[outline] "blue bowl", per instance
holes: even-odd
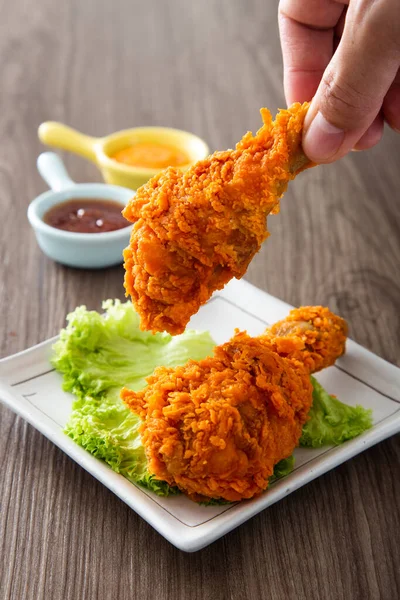
[[[77,184],[70,179],[60,158],[55,153],[42,153],[38,159],[38,169],[42,176],[53,190],[42,194],[34,199],[29,205],[27,215],[41,249],[48,257],[62,264],[74,267],[98,269],[123,263],[122,251],[129,243],[132,225],[111,232],[95,233],[78,233],[61,230],[46,224],[43,219],[46,212],[55,205],[76,198],[113,200],[121,204],[121,211],[135,193],[130,189],[114,185],[93,183]]]

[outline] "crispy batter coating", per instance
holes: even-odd
[[[142,391],[134,392],[124,388],[121,393],[122,400],[144,420],[140,430],[149,463],[149,470],[158,478],[178,487],[193,499],[218,498],[234,501],[252,497],[266,489],[276,463],[292,454],[300,439],[302,427],[312,403],[312,388],[309,375],[311,371],[327,362],[325,347],[319,340],[327,333],[332,344],[329,361],[334,361],[334,352],[341,355],[344,349],[343,328],[337,328],[336,324],[343,321],[324,308],[293,310],[286,321],[279,322],[274,335],[270,331],[257,338],[252,338],[244,332],[238,333],[227,343],[215,348],[213,356],[198,362],[190,361],[183,366],[174,368],[159,367],[147,380],[149,385]],[[310,324],[319,334],[307,337],[307,344],[303,344],[304,330],[302,323]],[[286,344],[283,348],[285,356],[279,354],[280,345],[277,341],[282,330]],[[322,362],[316,359],[321,352]],[[317,314],[324,314],[317,322]]]
[[[159,478],[177,486],[195,500],[201,497],[223,498],[232,501],[252,497],[266,488],[275,464],[281,459],[290,456],[301,435],[301,430],[312,402],[312,391],[310,379],[306,370],[295,366],[290,360],[282,358],[258,340],[251,338],[244,333],[239,333],[228,343],[216,348],[214,356],[198,362],[190,361],[185,366],[174,368],[159,367],[148,380],[148,388],[136,393],[124,389],[121,396],[128,406],[145,420],[141,430],[142,441],[149,460],[149,470]]]
[[[261,109],[264,124],[254,137],[249,131],[233,150],[215,153],[183,173],[175,168],[170,168],[153,178],[138,190],[123,212],[124,216],[134,224],[129,247],[124,250],[125,270],[125,288],[141,318],[141,328],[155,331],[167,331],[173,335],[183,332],[190,318],[216,289],[221,289],[232,277],[241,278],[246,271],[249,263],[268,235],[266,218],[269,213],[279,213],[279,200],[286,189],[289,181],[305,168],[312,166],[301,151],[302,126],[309,103],[294,105],[287,110],[281,110],[273,122],[268,109]]]
[[[303,363],[310,373],[318,371],[331,365],[344,353],[348,329],[346,321],[340,317],[332,313],[328,308],[320,306],[305,306],[297,309],[293,309],[285,319],[276,323],[263,334],[270,342],[273,348],[279,355],[298,360]]]

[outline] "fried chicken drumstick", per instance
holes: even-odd
[[[312,165],[301,151],[302,124],[309,105],[296,103],[287,110],[281,110],[273,122],[268,109],[261,109],[263,125],[254,137],[249,131],[236,146],[235,150],[217,152],[197,163],[184,173],[172,167],[153,178],[138,190],[123,212],[124,216],[134,224],[129,247],[124,250],[125,271],[125,288],[141,318],[141,328],[154,331],[167,331],[174,335],[183,332],[188,321],[210,297],[215,290],[220,289],[233,277],[242,278],[250,262],[268,235],[266,218],[268,214],[279,212],[279,201],[289,183],[299,172]]]
[[[149,463],[149,470],[158,478],[178,487],[192,499],[221,498],[232,501],[250,498],[266,489],[276,463],[290,456],[297,445],[312,402],[311,373],[333,364],[338,357],[344,353],[347,330],[346,322],[323,307],[304,307],[292,311],[286,319],[274,325],[258,338],[252,338],[244,332],[237,333],[229,342],[215,348],[213,356],[200,361],[190,361],[181,367],[171,368],[160,367],[147,379],[148,386],[140,392],[123,389],[120,395],[128,407],[142,418],[141,435]]]

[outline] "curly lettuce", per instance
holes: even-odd
[[[63,389],[74,394],[77,398],[73,404],[72,413],[64,431],[77,443],[99,459],[103,460],[114,470],[133,482],[143,485],[157,494],[165,496],[177,492],[176,488],[156,479],[148,472],[147,461],[138,430],[141,422],[122,402],[119,396],[120,389],[125,386],[138,391],[146,385],[145,379],[158,365],[173,366],[184,364],[190,358],[199,360],[211,354],[215,344],[209,333],[188,330],[184,334],[174,337],[166,333],[151,334],[140,330],[138,316],[130,302],[122,303],[118,300],[108,300],[103,303],[104,315],[81,306],[67,316],[68,326],[61,331],[59,339],[53,346],[52,364],[63,376]]]
[[[173,337],[167,333],[153,333],[140,330],[140,319],[130,302],[122,303],[118,300],[107,300],[103,302],[104,316],[95,311],[88,311],[85,306],[81,306],[67,316],[68,326],[60,332],[59,340],[53,346],[52,364],[63,376],[63,389],[79,396],[86,394],[96,397],[112,388],[120,388],[125,386],[138,391],[146,385],[145,378],[151,374],[156,366],[175,366],[183,364],[190,358],[200,360],[211,353],[215,344],[208,332],[200,332],[189,330],[178,336]]]
[[[372,411],[366,409],[359,405],[353,407],[340,402],[336,397],[329,395],[319,382],[313,377],[311,377],[313,388],[313,402],[309,414],[309,419],[303,427],[300,445],[304,447],[311,447],[316,448],[327,445],[338,445],[359,435],[368,429],[372,427]]]

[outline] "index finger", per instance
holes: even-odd
[[[279,25],[284,68],[284,86],[287,103],[290,104],[296,101],[302,102],[311,100],[317,89],[323,74],[332,57],[334,50],[334,29],[348,0],[281,0],[279,6]]]

